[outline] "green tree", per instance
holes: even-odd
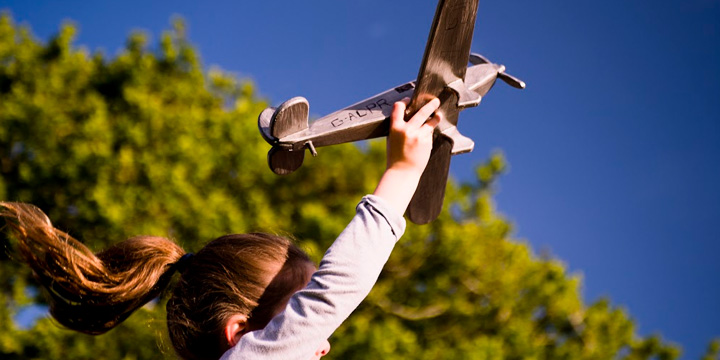
[[[708,346],[706,353],[702,358],[702,360],[716,360],[720,359],[720,338],[719,338],[712,340]]]
[[[352,145],[327,148],[290,177],[277,177],[266,166],[267,146],[256,131],[256,116],[268,104],[253,91],[253,85],[215,69],[204,71],[180,21],[163,35],[156,49],[150,48],[143,33],[131,34],[124,52],[112,59],[73,45],[74,26],[67,24],[47,44],[34,39],[29,29],[17,26],[9,15],[0,16],[0,199],[33,203],[42,208],[57,224],[96,250],[135,234],[149,234],[172,237],[191,252],[221,234],[261,230],[293,234],[316,261],[354,214],[354,206],[363,194],[371,192],[384,167],[384,144],[378,140],[361,149]],[[493,184],[506,166],[501,154],[494,154],[477,169],[477,182],[448,187],[445,209],[437,221],[425,226],[410,225],[371,295],[333,337],[332,359],[674,359],[680,351],[657,336],[639,337],[628,314],[605,299],[586,305],[580,296],[580,277],[569,274],[559,260],[534,255],[527,244],[512,238],[512,225],[493,209]],[[0,260],[0,358],[145,359],[174,356],[165,334],[163,298],[145,307],[119,327],[102,336],[92,337],[59,328],[51,319],[42,319],[28,329],[21,329],[12,318],[27,305],[43,304],[28,269],[12,261],[12,240],[1,237],[4,252]]]

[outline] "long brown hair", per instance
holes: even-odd
[[[137,309],[160,294],[170,282],[180,259],[187,253],[172,240],[161,237],[143,236],[130,238],[96,253],[66,233],[55,228],[45,214],[35,206],[21,203],[0,202],[0,217],[4,217],[9,228],[16,239],[20,260],[31,267],[41,285],[48,290],[51,315],[61,324],[71,329],[88,334],[101,334],[118,325]],[[186,359],[218,359],[230,346],[224,335],[225,324],[232,315],[241,314],[248,316],[253,327],[262,328],[269,320],[267,314],[272,314],[289,294],[307,281],[300,268],[310,263],[308,257],[284,237],[261,233],[224,235],[209,243],[188,260],[167,304],[167,318],[170,338],[178,355]],[[264,294],[272,280],[271,292]]]

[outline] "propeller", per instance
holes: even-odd
[[[511,86],[518,89],[523,89],[527,86],[523,81],[515,77],[504,72],[504,66],[499,66],[502,70],[498,72],[498,78],[502,79],[506,83]],[[472,65],[489,64],[493,63],[488,59],[482,55],[475,53],[471,53],[469,57],[469,61]]]

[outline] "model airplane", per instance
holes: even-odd
[[[433,147],[429,162],[407,211],[408,218],[414,223],[425,224],[435,219],[441,213],[447,180],[451,155],[473,151],[474,141],[460,134],[456,127],[460,110],[478,105],[481,99],[499,78],[515,88],[523,89],[525,85],[522,81],[505,73],[505,66],[492,63],[479,54],[470,54],[470,48],[479,0],[440,0],[436,12],[417,80],[406,83],[309,123],[309,104],[305,98],[295,97],[274,108],[267,108],[259,116],[258,123],[262,137],[273,146],[268,154],[269,167],[277,174],[284,175],[297,170],[302,164],[306,148],[315,157],[319,147],[387,136],[389,129],[389,120],[393,103],[409,96],[411,101],[407,108],[406,120],[435,96],[443,102],[437,111],[444,115],[435,132]]]

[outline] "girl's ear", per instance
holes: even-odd
[[[245,332],[247,328],[247,316],[241,314],[237,314],[230,317],[226,324],[225,329],[225,335],[228,342],[231,347],[234,347],[239,341],[242,336]]]

